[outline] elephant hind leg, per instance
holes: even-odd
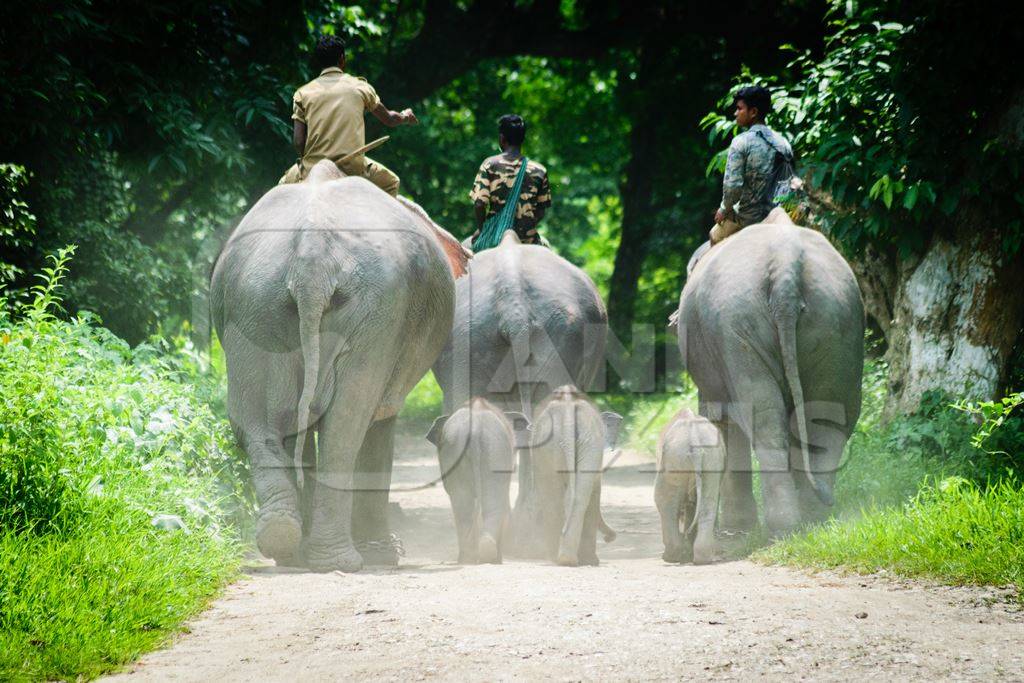
[[[595,545],[593,557],[596,561],[596,542],[597,516],[591,513],[597,511],[594,497],[599,487],[599,472],[578,469],[575,473],[570,472],[568,476],[576,478],[575,500],[569,501],[569,511],[560,540],[557,563],[566,566],[575,566],[579,564],[581,548],[584,541],[593,541]],[[590,534],[585,534],[585,529]]]
[[[479,563],[492,564],[500,564],[502,559],[498,542],[490,533],[482,533],[479,540],[477,554]]]
[[[789,460],[788,414],[780,401],[778,406],[763,408],[754,415],[754,449],[759,461],[766,523],[773,537],[785,536],[797,529],[800,520],[797,488]]]
[[[318,463],[307,554],[308,564],[311,569],[322,571],[340,570],[348,572],[361,570],[364,559],[354,546],[352,535],[353,498],[355,462],[369,428],[376,402],[363,396],[356,400],[340,384],[329,408],[321,420]],[[339,368],[338,377],[344,377],[347,370]]]
[[[597,534],[600,523],[600,489],[598,485],[591,498],[591,503],[585,516],[579,548],[579,564],[587,566],[599,566],[599,559],[597,553]]]
[[[699,475],[700,479],[701,493],[699,505],[695,504],[693,512],[696,520],[694,537],[692,543],[693,564],[709,564],[719,559],[720,549],[715,537],[715,524],[718,512],[721,482],[722,478],[722,461],[724,457],[710,462],[705,460],[703,470]]]
[[[393,566],[398,564],[398,550],[388,544],[391,535],[387,512],[394,457],[394,431],[396,417],[372,423],[367,432],[355,463],[355,490],[353,495],[352,532],[354,541],[361,549],[365,564]],[[379,547],[368,545],[373,542],[384,542],[385,546]]]
[[[250,459],[253,481],[259,510],[257,515],[256,534],[257,547],[263,555],[282,565],[291,565],[298,562],[302,537],[302,524],[295,481],[294,466],[284,448],[284,440],[277,435],[263,429],[239,435],[239,440]]]
[[[722,509],[721,516],[721,525],[723,529],[745,532],[751,532],[757,525],[758,519],[757,508],[753,493],[753,467],[750,441],[739,423],[729,420],[722,425],[726,440],[726,464],[721,486]]]

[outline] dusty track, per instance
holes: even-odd
[[[853,679],[1024,678],[1024,616],[986,591],[940,588],[874,579],[809,574],[740,561],[707,567],[671,566],[661,562],[656,512],[651,504],[651,467],[637,463],[613,467],[606,476],[603,497],[606,517],[621,533],[615,544],[600,544],[601,567],[573,569],[511,560],[500,566],[458,566],[447,498],[441,486],[393,495],[405,511],[397,526],[409,551],[398,570],[370,570],[356,575],[292,573],[257,563],[170,648],[147,656],[116,679],[201,681],[407,679],[672,679],[681,677]],[[395,486],[406,486],[436,477],[436,463],[414,440],[402,440],[399,450],[417,454],[397,462]]]

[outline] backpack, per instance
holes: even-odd
[[[802,184],[795,173],[793,152],[782,149],[760,129],[754,132],[775,151],[771,174],[765,192],[765,199],[773,206],[778,206],[789,200],[794,198],[797,190]]]

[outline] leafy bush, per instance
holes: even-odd
[[[864,368],[862,415],[848,445],[836,484],[837,515],[842,516],[859,513],[863,508],[900,504],[914,496],[927,478],[937,480],[952,476],[965,478],[982,485],[996,481],[1011,472],[1019,472],[1024,460],[1024,420],[1011,412],[1016,404],[1014,394],[1002,401],[982,404],[956,403],[937,391],[926,393],[916,413],[884,419],[884,409],[887,399],[887,367],[884,362],[869,360]],[[973,418],[988,415],[989,421],[980,428]]]
[[[245,512],[247,503],[229,430],[179,377],[181,360],[156,356],[151,349],[135,350],[84,315],[68,321],[58,318],[58,290],[71,250],[64,250],[46,270],[29,303],[19,306],[17,319],[0,313],[0,677],[57,678],[95,675],[157,644],[231,575],[239,550],[228,512]]]

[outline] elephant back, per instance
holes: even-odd
[[[530,417],[537,402],[559,385],[587,386],[593,379],[603,359],[608,314],[595,286],[583,271],[545,247],[521,244],[509,239],[497,247],[473,256],[468,276],[456,281],[456,309],[452,335],[435,368],[435,374],[445,393],[446,405],[458,405],[470,396],[484,396],[507,409],[521,410]]]

